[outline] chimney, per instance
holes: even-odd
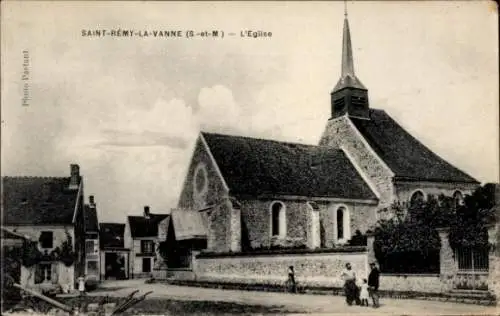
[[[150,207],[148,206],[144,206],[144,217],[147,219],[151,218],[150,217]]]
[[[70,189],[78,189],[80,181],[79,165],[75,164],[71,164],[70,167],[71,176],[69,186]]]
[[[89,207],[91,208],[95,208],[96,206],[95,202],[94,197],[95,196],[91,195],[89,197]]]

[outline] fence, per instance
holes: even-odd
[[[488,249],[484,248],[460,248],[456,250],[456,256],[458,264],[458,270],[462,272],[487,272],[489,269],[489,258]]]

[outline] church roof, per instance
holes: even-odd
[[[374,194],[363,180],[345,155],[342,150],[327,147],[283,142],[238,136],[223,135],[203,132],[202,134],[232,194],[253,195],[273,194],[280,195],[291,195],[309,197],[327,197],[353,199],[377,199]]]
[[[475,179],[455,167],[434,153],[410,134],[394,120],[383,110],[370,109],[370,120],[362,119],[350,118],[353,123],[377,154],[395,174],[396,179],[407,180],[450,182],[460,182],[479,183]]]
[[[69,189],[70,177],[2,177],[2,207],[3,225],[43,225],[72,224],[73,217],[77,201],[78,189]]]

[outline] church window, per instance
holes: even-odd
[[[416,205],[420,203],[423,203],[425,199],[424,193],[421,191],[419,190],[415,192],[411,195],[410,201],[410,205],[412,206]]]
[[[350,219],[348,211],[346,207],[342,206],[337,209],[336,214],[336,238],[337,242],[343,243],[350,239]]]
[[[454,192],[453,196],[455,207],[462,205],[464,200],[463,195],[460,191],[458,191],[458,190]]]
[[[273,202],[271,205],[271,235],[274,236],[282,236],[282,237],[286,235],[286,226],[285,205],[281,202]]]

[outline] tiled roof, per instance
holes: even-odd
[[[33,225],[72,224],[73,216],[77,199],[78,189],[68,190],[70,178],[66,177],[2,177],[3,224],[8,225]]]
[[[202,134],[232,194],[248,194],[252,195],[271,194],[291,195],[309,197],[325,197],[359,199],[377,199],[374,194],[362,179],[348,159],[341,150],[327,147],[290,143],[237,136],[232,136],[202,132]]]
[[[175,240],[183,240],[201,238],[203,239],[207,237],[207,224],[202,217],[202,213],[201,215],[200,212],[191,210],[183,210],[177,209],[171,211],[171,220],[173,221],[173,225],[175,233]]]
[[[169,216],[166,214],[153,214],[151,213],[148,219],[143,216],[128,216],[128,220],[130,225],[131,234],[132,238],[151,237],[158,237],[158,223],[162,220]]]
[[[351,120],[373,149],[394,173],[397,178],[409,180],[456,182],[463,182],[478,183],[475,179],[455,167],[438,156],[412,136],[407,132],[383,110],[372,110],[370,112],[370,120],[353,118]]]
[[[101,249],[110,248],[124,248],[124,238],[125,224],[117,223],[99,223],[99,231],[100,245]]]
[[[86,204],[84,208],[84,228],[85,232],[98,232],[99,227],[98,226],[98,220],[97,211],[95,207],[93,208]]]

